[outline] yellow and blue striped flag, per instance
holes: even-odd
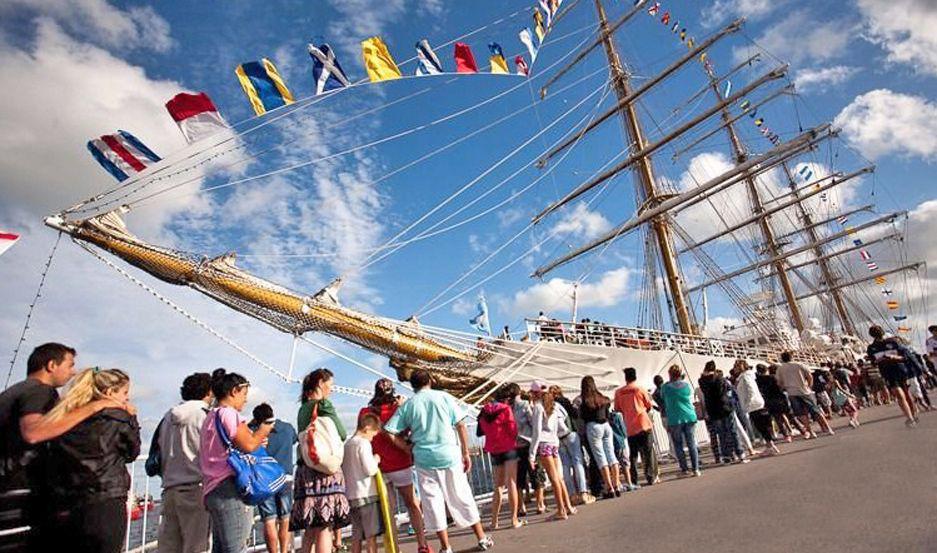
[[[249,62],[239,65],[236,70],[237,77],[255,112],[259,116],[272,109],[293,103],[294,99],[273,63],[264,58],[259,61]]]

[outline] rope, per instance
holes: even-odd
[[[83,242],[74,241],[81,247],[97,259],[152,295],[160,301],[193,323],[224,343],[231,347],[269,372],[288,383],[297,383],[301,380],[291,378],[286,374],[267,363],[246,349],[187,311],[157,291],[101,255]],[[332,388],[337,392],[358,397],[369,398],[373,396],[372,391],[336,385]]]
[[[30,303],[21,334],[19,340],[14,348],[9,370],[5,381],[4,390],[9,386],[15,364],[21,347],[24,342],[35,307],[41,297],[41,293],[48,273],[63,233],[59,232],[51,251],[42,271],[39,283],[33,301]]]

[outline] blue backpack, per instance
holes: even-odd
[[[261,446],[252,453],[242,452],[234,446],[227,434],[216,411],[214,415],[216,429],[228,451],[227,462],[234,472],[236,487],[242,500],[249,505],[258,505],[281,490],[287,482],[287,477],[283,469],[276,460],[267,453],[265,447]]]

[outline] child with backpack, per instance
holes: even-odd
[[[346,486],[346,493],[350,507],[350,517],[352,525],[352,553],[360,553],[364,543],[368,553],[377,553],[377,537],[385,532],[383,525],[378,493],[374,476],[379,472],[380,457],[373,453],[371,443],[373,439],[381,430],[381,422],[377,415],[370,413],[364,413],[359,417],[356,432],[345,444],[342,465]]]

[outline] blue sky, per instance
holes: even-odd
[[[527,277],[534,267],[628,219],[635,207],[631,174],[625,174],[521,236],[432,305],[426,303],[522,229],[533,215],[622,151],[621,127],[609,122],[582,142],[547,175],[526,165],[581,122],[610,106],[600,50],[554,85],[544,102],[533,101],[549,69],[594,35],[592,2],[582,2],[548,35],[528,83],[515,76],[481,75],[413,79],[356,88],[297,112],[244,138],[242,148],[195,172],[196,183],[141,206],[126,217],[130,228],[148,240],[206,254],[238,251],[240,265],[265,278],[311,294],[340,274],[347,279],[341,298],[349,305],[397,318],[425,312],[517,260],[481,286],[489,300],[493,325],[520,328],[520,320],[542,309],[562,318],[569,317],[569,280],[586,275],[581,288],[581,315],[626,325],[638,323],[643,248],[638,234],[624,237],[602,253],[568,265],[539,283]],[[207,92],[230,123],[253,117],[233,73],[236,64],[267,57],[274,61],[297,98],[314,91],[306,42],[331,42],[352,81],[364,76],[358,41],[381,34],[398,62],[412,57],[417,39],[440,45],[473,29],[485,28],[466,39],[480,65],[487,65],[487,42],[499,42],[510,58],[524,51],[516,32],[530,23],[525,2],[351,1],[225,3],[160,2],[156,7],[124,2],[52,0],[8,3],[0,9],[0,82],[23,95],[0,110],[0,122],[21,139],[0,142],[0,227],[25,234],[22,241],[0,259],[0,329],[12,348],[55,234],[39,225],[40,217],[114,184],[83,150],[86,138],[123,128],[134,133],[163,156],[182,151],[185,143],[161,104],[181,90]],[[930,237],[937,229],[933,164],[937,156],[937,78],[937,10],[927,0],[814,2],[749,0],[676,1],[661,4],[699,40],[740,15],[749,18],[744,30],[711,48],[710,55],[720,73],[755,51],[764,51],[761,61],[732,78],[736,89],[785,59],[801,94],[777,100],[761,111],[770,127],[787,139],[805,127],[836,119],[843,138],[800,160],[822,172],[857,169],[871,158],[878,172],[811,206],[819,218],[840,208],[875,202],[879,211],[911,210],[904,250],[887,243],[870,249],[883,268],[896,265],[905,251],[911,259],[937,259]],[[78,345],[83,363],[126,365],[138,378],[144,413],[153,418],[171,402],[181,376],[198,368],[235,367],[254,378],[261,397],[289,406],[296,387],[285,386],[66,240],[61,246],[25,344],[55,339]],[[286,365],[290,339],[183,289],[167,287],[131,269],[135,275],[273,365]],[[706,82],[698,64],[691,64],[643,99],[641,109],[651,140],[709,106],[713,97],[689,98]],[[654,18],[641,13],[615,37],[637,85],[686,51],[677,38]],[[728,168],[727,143],[721,134],[672,161],[669,148],[654,157],[659,181],[682,191]],[[486,215],[433,238],[418,241],[361,271],[369,253],[466,184],[485,175],[415,231],[424,230],[461,208],[451,224],[503,203]],[[424,125],[497,96],[496,100],[430,128],[306,168],[201,194],[199,190],[323,156]],[[296,371],[324,364],[336,368],[344,385],[368,387],[374,376],[303,345]],[[468,332],[476,290],[425,315],[424,322]],[[922,280],[895,283],[916,328],[933,315]],[[715,208],[704,207],[678,220],[698,239],[717,229]],[[708,250],[726,271],[745,264],[750,251],[721,240]],[[716,289],[709,296],[712,332],[738,318]],[[745,196],[735,193],[719,197],[720,214],[731,222],[748,216]],[[738,129],[754,154],[770,147],[747,118]],[[404,171],[397,168],[487,125],[492,127]],[[343,352],[387,374],[384,360],[339,344]],[[774,173],[759,182],[766,194],[778,193],[785,184]],[[689,259],[683,269],[691,283],[706,278]],[[606,3],[613,20],[631,6],[631,1]],[[824,319],[823,305],[806,301],[807,314]],[[451,71],[451,45],[437,52]],[[851,257],[841,271],[866,270]],[[278,147],[254,160],[239,157]],[[778,229],[791,227],[790,219],[777,217]],[[743,288],[753,291],[751,279],[738,279]]]

